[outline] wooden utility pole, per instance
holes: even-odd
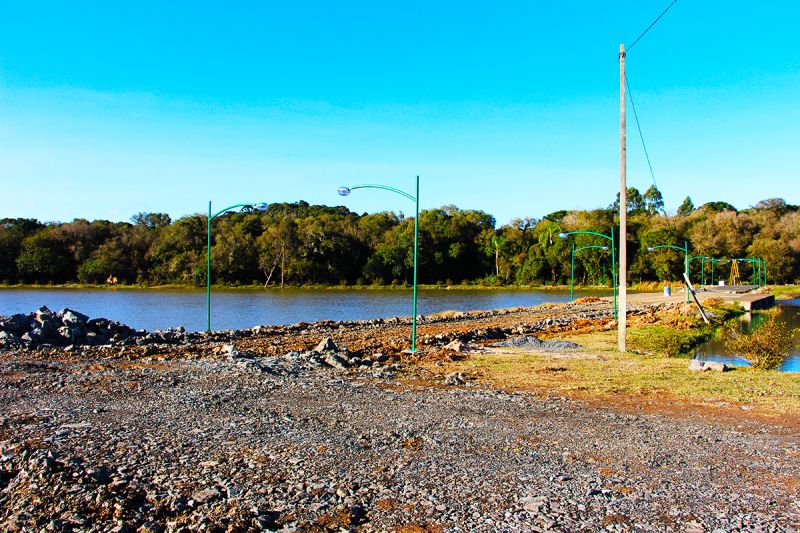
[[[625,46],[621,43],[619,56],[620,72],[620,187],[619,214],[620,225],[619,248],[619,272],[618,351],[625,352],[626,348],[627,290],[627,209],[626,166],[626,121],[625,62]]]

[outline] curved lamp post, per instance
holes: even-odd
[[[612,277],[614,290],[613,291],[613,313],[615,320],[618,318],[617,297],[617,287],[615,263],[615,246],[613,228],[608,235],[591,231],[576,231],[559,233],[558,237],[564,239],[572,235],[591,235],[600,237],[610,241],[611,245]],[[576,251],[573,244],[573,273],[574,271],[574,252]],[[572,295],[573,291],[571,282],[570,300],[572,301]]]
[[[683,248],[677,246],[671,245],[660,245],[652,247],[648,247],[648,252],[651,252],[657,249],[674,249],[683,252],[685,256],[685,269],[684,271],[688,279],[689,273],[689,258],[688,243],[686,240]],[[686,288],[687,298],[687,303],[690,303],[690,298],[688,284]]]
[[[416,213],[414,221],[414,238],[413,261],[413,287],[412,310],[412,324],[411,347],[410,353],[416,353],[417,307],[418,238],[419,226],[419,175],[416,178],[416,195],[414,196],[399,189],[385,185],[375,184],[364,184],[347,187],[343,186],[338,189],[338,194],[342,196],[348,196],[353,190],[362,189],[379,189],[389,191],[404,197],[415,203]]]
[[[692,261],[696,259],[701,259],[701,286],[705,287],[705,260],[712,259],[708,256],[695,256],[689,258],[689,267]]]
[[[206,278],[207,284],[206,290],[207,324],[207,331],[211,331],[211,264],[210,260],[211,238],[211,221],[215,218],[231,210],[238,208],[253,208],[259,211],[264,211],[268,208],[268,204],[263,202],[259,203],[240,203],[225,208],[212,215],[212,204],[209,200],[208,218],[207,221],[207,274]]]

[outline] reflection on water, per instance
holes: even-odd
[[[715,338],[702,345],[696,352],[697,357],[704,360],[721,362],[737,366],[750,366],[746,360],[730,352],[726,347],[723,341]],[[800,328],[800,300],[781,301],[779,309],[783,318],[791,328]],[[796,335],[795,348],[778,370],[787,372],[800,372],[800,335]],[[740,326],[744,332],[758,326],[764,315],[747,313],[741,317]]]
[[[272,289],[268,290],[215,290],[212,295],[212,329],[238,329],[271,324],[287,324],[325,320],[355,320],[410,315],[411,290],[354,289],[350,290]],[[204,290],[62,289],[0,289],[0,315],[31,312],[44,304],[55,311],[68,306],[92,317],[102,316],[139,328],[151,330],[182,326],[191,331],[204,330],[206,325],[205,294]],[[425,315],[450,310],[460,311],[534,306],[550,302],[569,302],[568,290],[521,290],[435,289],[419,291],[418,313]],[[592,296],[609,296],[611,291],[578,291],[575,297]]]

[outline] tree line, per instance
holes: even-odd
[[[224,214],[212,221],[211,265],[213,283],[232,285],[313,285],[410,284],[413,270],[413,219],[394,212],[357,214],[344,207],[315,206],[302,202],[271,204],[266,211],[246,211]],[[206,273],[206,215],[189,215],[173,221],[164,213],[138,213],[128,222],[74,220],[67,223],[43,223],[33,219],[7,218],[0,220],[0,282],[7,284],[57,284],[72,283],[103,284],[111,276],[123,284],[165,284],[204,285]],[[618,201],[605,208],[575,211],[558,211],[539,218],[519,218],[497,228],[493,215],[477,210],[462,210],[452,205],[420,212],[419,282],[425,284],[451,284],[467,282],[525,285],[562,284],[569,282],[572,240],[577,248],[610,244],[598,236],[577,235],[563,240],[558,234],[571,231],[591,231],[607,234],[617,226]],[[673,250],[647,251],[649,247],[668,244],[682,247],[688,240],[691,255],[719,258],[760,257],[766,259],[770,283],[796,282],[800,276],[800,212],[782,199],[766,199],[740,212],[727,202],[710,202],[696,209],[688,197],[673,217],[666,214],[660,192],[653,186],[643,194],[632,187],[627,193],[629,278],[632,282],[681,280],[684,255]],[[594,248],[575,253],[575,282],[590,285],[611,284],[611,251]],[[692,262],[692,278],[699,281],[701,260]],[[716,264],[717,276],[727,277],[728,264]],[[747,280],[750,266],[741,264],[742,275]]]

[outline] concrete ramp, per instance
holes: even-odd
[[[703,289],[708,292],[722,293],[735,294],[742,294],[750,292],[756,289],[758,287],[754,285],[737,285],[715,286],[704,286]]]

